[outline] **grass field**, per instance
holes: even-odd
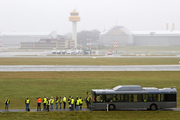
[[[148,119],[155,120],[178,120],[179,118],[180,112],[176,111],[137,111],[116,111],[108,112],[108,113],[104,111],[94,111],[92,112],[48,112],[33,112],[15,113],[0,113],[0,119],[7,120],[28,120],[32,120],[36,119],[41,120],[50,120],[48,119],[55,120],[55,119],[62,120],[125,120],[123,119],[134,120],[138,119],[143,120],[150,120]]]
[[[4,101],[7,96],[11,100],[10,109],[24,109],[25,107],[24,103],[25,97],[29,97],[31,101],[30,107],[31,109],[36,108],[36,97],[40,97],[49,96],[47,97],[56,96],[70,96],[68,95],[76,96],[80,96],[84,98],[86,97],[86,92],[94,88],[97,89],[108,88],[112,88],[118,85],[140,85],[144,87],[153,87],[162,88],[167,87],[176,86],[177,90],[180,89],[180,82],[179,80],[180,76],[179,72],[167,72],[162,72],[0,72],[0,94],[1,92],[0,99],[0,109],[4,109]],[[114,111],[107,113],[104,111],[93,111],[91,112],[48,112],[50,113],[44,112],[34,112],[26,113],[28,112],[18,113],[0,113],[0,119],[6,120],[15,119],[19,120],[26,119],[61,119],[82,120],[87,119],[92,120],[96,119],[101,120],[128,119],[132,120],[133,119],[140,119],[144,120],[151,119],[153,120],[158,119],[163,119],[167,120],[172,119],[179,119],[180,112],[166,111]],[[180,107],[180,92],[178,91],[177,105]],[[85,108],[85,102],[83,106]]]
[[[90,58],[0,58],[0,65],[179,65],[180,58],[98,58],[94,59]]]
[[[30,108],[36,108],[36,98],[40,96],[41,97],[48,96],[46,97],[57,96],[70,96],[68,95],[75,96],[80,96],[84,98],[86,97],[86,92],[92,89],[112,88],[118,85],[140,85],[144,87],[155,87],[160,88],[176,86],[177,89],[180,89],[180,82],[179,80],[180,76],[179,72],[0,72],[0,94],[1,92],[0,99],[1,99],[0,104],[0,109],[4,109],[3,102],[6,97],[8,97],[11,99],[11,103],[10,108],[24,108],[24,101],[27,96],[31,99],[31,103]],[[178,93],[178,107],[180,107],[180,96]]]

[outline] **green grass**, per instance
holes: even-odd
[[[179,65],[180,58],[98,58],[94,59],[90,58],[0,58],[0,65]]]
[[[0,109],[4,109],[4,101],[7,96],[11,100],[10,109],[25,109],[24,101],[25,97],[29,97],[31,101],[30,107],[31,109],[36,108],[36,97],[40,97],[49,96],[47,97],[56,96],[70,96],[68,95],[86,97],[86,92],[94,89],[111,88],[118,85],[140,85],[144,87],[153,87],[162,88],[167,87],[176,86],[177,90],[180,90],[180,76],[179,72],[168,72],[162,71],[164,72],[0,72]],[[39,119],[43,119],[47,120],[51,119],[82,120],[106,120],[123,119],[127,119],[131,120],[138,119],[145,120],[150,119],[154,120],[158,119],[171,120],[179,119],[180,113],[179,111],[112,111],[107,113],[106,111],[95,111],[85,112],[79,111],[81,112],[14,112],[0,113],[0,119],[5,120],[22,120],[26,119],[30,120]],[[178,107],[180,107],[180,92],[178,91],[177,103]]]
[[[0,94],[1,92],[0,99],[1,99],[0,104],[0,109],[4,109],[3,102],[7,96],[11,101],[10,108],[17,109],[24,108],[24,101],[26,97],[30,97],[31,103],[30,108],[36,108],[36,98],[40,96],[41,97],[48,96],[46,97],[57,96],[77,96],[85,98],[87,91],[91,91],[91,89],[95,89],[112,88],[118,85],[140,85],[144,87],[155,87],[160,88],[176,86],[177,89],[180,89],[180,82],[179,80],[180,76],[179,72],[0,72]],[[180,107],[180,96],[179,93],[177,98],[178,102],[178,107]]]
[[[7,120],[25,120],[23,119],[30,120],[35,120],[33,119],[40,120],[50,120],[48,119],[55,120],[55,119],[62,120],[101,120],[122,120],[126,119],[131,120],[139,119],[144,120],[149,120],[149,119],[153,120],[157,120],[161,119],[166,120],[178,120],[179,118],[180,112],[178,111],[155,111],[157,112],[151,111],[116,111],[108,112],[108,113],[104,111],[94,111],[92,112],[32,112],[14,113],[0,113],[1,118],[0,119]]]

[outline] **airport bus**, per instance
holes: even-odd
[[[170,87],[172,88],[166,88],[160,89],[153,87],[142,87],[138,85],[121,85],[117,86],[112,89],[92,89],[91,94],[92,94],[91,98],[92,96],[91,108],[94,110],[106,110],[108,107],[108,110],[118,110],[132,108],[130,109],[134,108],[136,109],[139,108],[143,108],[147,109],[154,110],[165,108],[176,108],[177,106],[177,92],[176,88]]]

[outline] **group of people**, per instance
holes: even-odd
[[[53,109],[53,105],[55,104],[55,108],[58,109],[58,105],[59,105],[59,109],[61,109],[63,105],[64,110],[66,107],[66,103],[68,103],[69,107],[69,108],[72,112],[74,109],[79,110],[81,110],[82,109],[83,101],[85,101],[88,109],[89,107],[90,109],[92,98],[91,96],[88,97],[87,95],[86,99],[83,100],[81,97],[76,96],[75,100],[72,96],[68,96],[70,97],[68,98],[67,99],[65,95],[63,98],[56,96],[55,99],[52,97],[50,98],[46,97],[45,96],[42,100],[41,97],[37,98],[37,111],[41,111],[41,104],[43,104],[43,111],[49,111],[49,109]],[[25,104],[26,108],[25,111],[30,111],[29,107],[30,103],[30,100],[27,96],[25,100]],[[8,107],[10,103],[10,101],[7,97],[4,103],[5,103],[5,110],[8,110]]]

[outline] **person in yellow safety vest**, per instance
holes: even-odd
[[[50,105],[51,105],[50,109],[53,109],[54,100],[52,96],[50,100]]]
[[[113,97],[113,102],[116,102],[116,96]]]
[[[63,99],[64,108],[65,110],[66,104],[66,97],[65,95]]]
[[[79,101],[80,109],[81,111],[82,109],[83,99],[80,97]]]
[[[146,98],[144,98],[144,102],[147,102]]]
[[[73,112],[74,108],[74,100],[72,96],[71,98],[71,109]]]
[[[25,100],[26,110],[24,111],[29,111],[29,107],[30,101],[27,96]]]
[[[70,95],[68,99],[69,109],[71,109],[71,97]]]
[[[76,109],[78,112],[79,108],[79,99],[77,97],[76,105]]]
[[[45,111],[46,109],[46,105],[47,99],[48,98],[44,97],[42,103],[43,101],[43,108],[44,106],[43,110]]]
[[[50,101],[47,97],[46,105],[47,107],[47,111],[49,111]]]
[[[56,106],[56,109],[58,109],[58,105],[59,101],[58,97],[56,96],[55,102]]]
[[[5,111],[7,109],[8,111],[8,107],[10,103],[10,101],[7,97],[4,103],[5,103]]]
[[[60,96],[59,100],[60,108],[58,109],[61,109],[62,99]]]

